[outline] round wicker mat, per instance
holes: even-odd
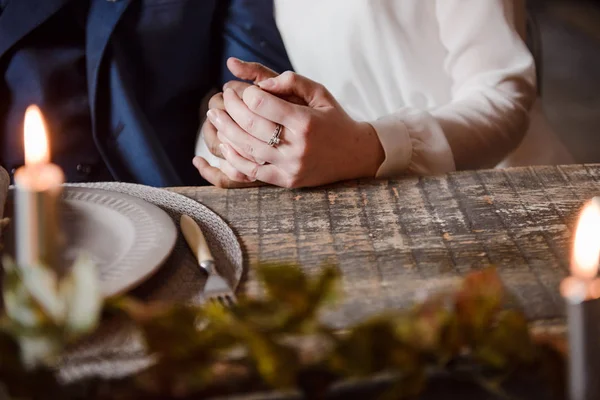
[[[136,330],[130,325],[120,320],[110,320],[104,322],[97,332],[90,338],[74,347],[62,361],[59,374],[66,382],[93,376],[108,378],[117,378],[134,372],[148,365],[152,361],[145,355],[143,345]],[[73,185],[114,191],[135,196],[158,206],[167,212],[179,228],[179,219],[182,214],[187,214],[197,221],[206,237],[220,273],[236,288],[240,282],[243,273],[242,250],[232,230],[220,217],[201,204],[184,196],[160,189],[125,183],[92,183],[94,184]],[[190,304],[199,304],[203,302],[203,289],[205,282],[205,273],[200,270],[196,261],[180,233],[173,253],[157,273],[138,288],[134,290],[132,294],[145,300],[157,300]]]

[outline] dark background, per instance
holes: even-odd
[[[537,20],[542,46],[542,98],[547,117],[563,142],[574,156],[576,162],[600,162],[600,0],[527,0],[531,15]]]

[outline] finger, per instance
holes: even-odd
[[[215,108],[222,109],[226,108],[224,106],[223,93],[218,93],[211,97],[208,104],[208,108],[210,109]]]
[[[225,111],[214,109],[208,112],[208,117],[218,130],[217,136],[222,143],[231,143],[238,153],[249,159],[261,163],[267,162],[272,163],[279,161],[279,151],[241,129],[237,124]]]
[[[219,169],[228,177],[230,181],[234,182],[243,183],[249,183],[257,181],[252,179],[251,179],[233,167],[227,160],[224,159],[220,161]],[[232,151],[236,151],[233,148]]]
[[[300,98],[311,108],[328,107],[335,101],[333,97],[324,86],[301,75],[288,71],[276,77],[257,83],[260,88],[278,96],[296,96]]]
[[[231,181],[219,168],[213,167],[202,157],[196,157],[192,160],[194,165],[204,179],[215,186],[222,188],[239,188],[259,186],[263,184],[259,182],[244,183]]]
[[[239,127],[256,138],[265,143],[268,143],[277,128],[277,124],[266,119],[252,112],[248,107],[235,93],[230,90],[226,90],[224,93],[224,102],[226,111],[232,119],[236,122]]]
[[[251,81],[256,83],[277,76],[277,73],[261,64],[252,62],[246,62],[232,57],[227,60],[227,66],[233,75],[242,80]]]
[[[214,155],[219,158],[223,158],[220,147],[219,146],[221,142],[218,138],[218,133],[216,128],[208,118],[203,124],[202,131],[202,137],[209,151]]]
[[[223,87],[223,91],[226,91],[227,89],[231,89],[237,94],[239,98],[241,98],[245,89],[252,85],[248,84],[250,83],[239,81],[228,81]]]
[[[223,91],[230,89],[234,90],[241,99],[245,90],[252,85],[246,82],[238,81],[228,81],[223,87]],[[278,96],[292,103],[299,105],[307,105],[305,101],[299,97],[295,95],[282,95]],[[223,93],[218,93],[220,94],[214,96],[219,96],[220,103],[215,103],[215,107],[211,107],[209,102],[209,108],[223,108],[222,103],[222,97]]]
[[[292,129],[301,127],[307,112],[311,112],[310,108],[293,104],[263,90],[253,85],[244,91],[243,101],[253,113],[273,122]]]
[[[252,180],[255,180],[283,187],[289,187],[288,183],[284,174],[279,168],[271,164],[261,165],[248,160],[240,155],[231,148],[231,146],[224,144],[222,150],[226,161],[234,168]]]

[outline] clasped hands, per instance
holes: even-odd
[[[254,85],[239,81],[233,81],[226,84],[223,92],[211,97],[206,120],[202,128],[202,134],[210,151],[222,159],[218,167],[213,167],[201,157],[194,158],[194,165],[205,179],[216,186],[228,188],[255,186],[262,183],[289,188],[317,186],[349,179],[375,176],[385,156],[380,142],[374,129],[369,123],[355,121],[348,115],[324,86],[292,72],[286,72],[280,75],[257,63],[248,63],[232,58],[227,63],[229,69],[236,77],[245,81],[253,81]],[[274,147],[268,144],[278,124],[282,126],[280,143]]]

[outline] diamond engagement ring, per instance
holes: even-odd
[[[268,143],[269,146],[273,147],[277,146],[280,142],[280,137],[283,129],[282,125],[278,124],[277,124],[276,128],[271,138]]]

